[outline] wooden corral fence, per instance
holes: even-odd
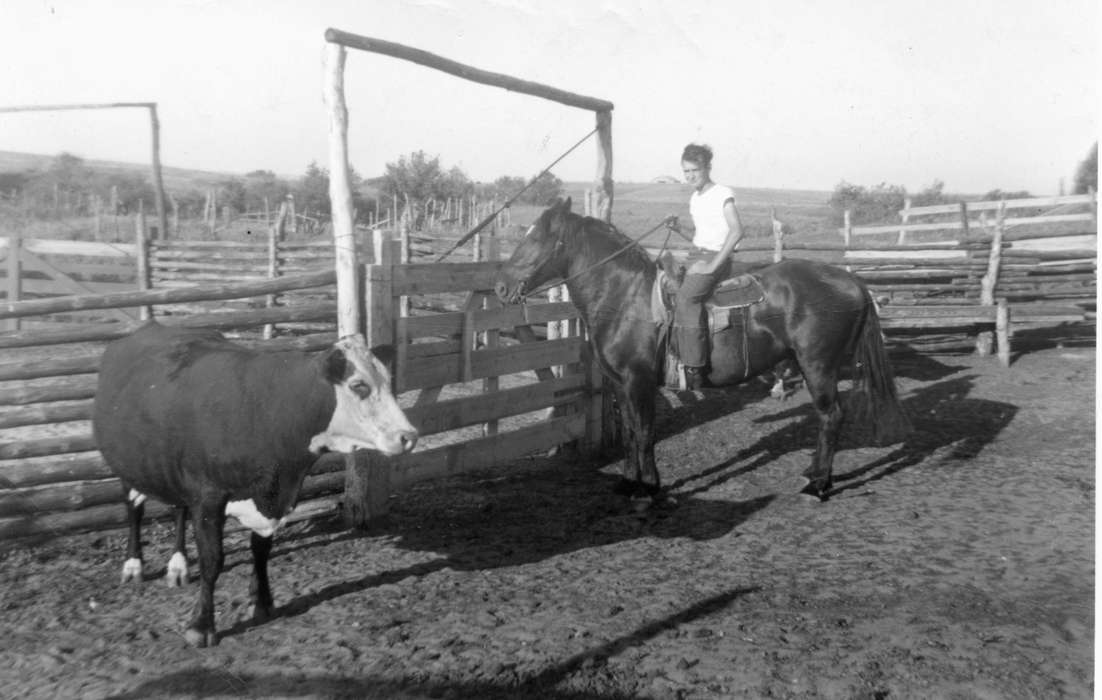
[[[353,219],[350,169],[348,159],[348,113],[344,90],[344,76],[347,48],[383,55],[414,63],[470,81],[544,99],[594,112],[597,149],[597,174],[593,187],[596,193],[595,209],[600,219],[611,220],[613,197],[612,161],[612,103],[607,101],[472,67],[432,53],[404,45],[329,28],[325,34],[326,43],[323,95],[328,110],[330,197],[338,279],[338,327],[341,334],[353,332],[363,326],[359,311],[354,277],[349,271],[354,265],[345,252],[353,235]],[[346,524],[363,527],[384,503],[372,500],[372,493],[386,493],[390,489],[381,470],[371,468],[370,463],[354,457],[348,461],[345,500]],[[385,331],[386,326],[368,322],[366,326],[369,343]],[[466,241],[492,220],[493,214],[465,235],[456,245]],[[372,290],[378,289],[368,277],[368,308],[372,308]],[[465,377],[472,376],[466,367],[474,356],[468,353],[466,360],[461,360]],[[469,323],[462,332],[471,333]],[[563,360],[560,364],[569,364],[573,360]]]
[[[82,241],[24,238],[14,237],[0,238],[0,259],[4,260],[0,272],[4,280],[0,288],[4,301],[17,301],[25,298],[104,293],[134,290],[137,278],[137,246],[133,244],[116,244]],[[137,311],[122,309],[111,309],[91,316],[98,321],[105,315],[119,321],[128,321],[138,319]],[[63,316],[55,316],[50,320],[70,322],[90,317],[87,313],[73,311]],[[19,330],[21,320],[16,317],[0,321],[0,330]]]
[[[104,344],[134,330],[139,321],[108,323],[86,323],[0,333],[0,432],[0,502],[0,541],[77,530],[95,530],[122,525],[121,490],[95,446],[89,423],[99,363]],[[160,304],[239,299],[334,285],[335,272],[331,270],[248,283],[45,298],[11,302],[0,305],[0,320],[108,309],[133,311]],[[306,307],[261,309],[164,318],[161,322],[225,330],[236,330],[276,323],[333,319],[335,302]],[[336,341],[336,332],[266,340],[265,347],[294,347],[311,350],[327,347]],[[306,498],[340,491],[344,476],[318,470],[307,480]],[[308,503],[299,516],[334,507]],[[166,512],[156,505],[151,514]]]
[[[1056,326],[1061,324],[1095,322],[1097,233],[1051,234],[1009,231],[1004,209],[997,209],[993,220],[975,228],[968,238],[898,244],[848,239],[840,243],[784,241],[779,223],[774,226],[775,239],[772,246],[758,241],[744,241],[736,257],[748,262],[778,260],[785,256],[814,259],[846,267],[866,281],[879,305],[885,332],[930,350],[961,344],[950,337],[962,333],[975,336],[976,350],[984,355],[992,351],[992,333],[998,336],[997,353],[1003,364],[1009,363],[1010,339],[1015,329]]]
[[[898,244],[903,245],[911,234],[923,232],[957,231],[964,238],[974,231],[989,229],[992,223],[989,219],[1000,211],[1011,212],[1016,209],[1051,210],[1036,215],[1018,216],[1004,216],[1003,224],[1007,228],[1024,225],[1049,224],[1071,224],[1097,231],[1097,193],[1092,191],[1088,194],[993,201],[963,202],[953,204],[912,207],[910,198],[906,199],[904,208],[899,212],[901,223],[897,225],[852,226],[850,211],[845,212],[845,223],[839,232],[848,244],[856,236],[896,234]],[[1089,211],[1070,211],[1084,208]]]
[[[377,261],[361,267],[366,293],[368,333],[373,342],[396,345],[395,383],[410,417],[424,437],[419,450],[397,459],[369,456],[361,464],[371,486],[363,503],[368,518],[385,512],[388,495],[422,480],[477,469],[572,442],[587,450],[601,440],[600,384],[581,337],[559,330],[577,315],[570,303],[532,304],[528,309],[502,308],[488,291],[500,263],[492,261],[400,264],[398,243],[380,232],[366,257]],[[99,362],[105,343],[131,331],[139,322],[70,324],[0,333],[0,499],[0,541],[118,527],[126,520],[119,486],[96,448],[89,424]],[[164,305],[230,301],[333,288],[336,276],[331,264],[326,269],[269,279],[15,301],[0,306],[0,320],[87,311],[155,309]],[[335,300],[321,303],[157,317],[164,323],[240,332],[270,324],[331,323],[338,310]],[[307,479],[295,519],[332,513],[347,503],[345,461],[331,456],[320,460]],[[253,331],[243,342],[266,348],[324,349],[337,340],[336,331],[263,340]],[[466,300],[458,311],[401,315],[404,302],[443,295]],[[557,331],[536,333],[531,324],[547,324]],[[148,512],[156,517],[169,509],[155,504]]]

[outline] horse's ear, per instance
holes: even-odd
[[[572,197],[568,197],[564,200],[562,200],[561,207],[564,212],[570,212],[572,209]]]

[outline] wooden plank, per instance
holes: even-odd
[[[330,28],[325,31],[326,41],[348,47],[389,56],[437,70],[474,82],[554,101],[570,106],[596,111],[610,111],[614,108],[611,102],[569,92],[546,85],[480,69],[445,58],[429,52],[396,43]]]
[[[0,460],[13,460],[95,450],[98,446],[91,432],[62,436],[5,442],[0,442]]]
[[[24,240],[24,249],[37,255],[65,255],[85,257],[122,258],[135,258],[137,251],[135,244],[61,240],[55,239],[28,238]],[[7,239],[0,239],[5,247]]]
[[[1092,204],[1098,195],[1082,194],[1047,197],[1011,199],[1007,200],[967,202],[968,208],[971,212],[984,211],[997,211],[1001,203],[1005,203],[1006,209],[1023,208],[1046,208],[1074,204]],[[925,215],[948,214],[957,214],[959,210],[959,205],[955,203],[943,205],[932,205],[920,207],[912,207],[909,211],[910,217]]]
[[[473,290],[491,290],[498,272],[505,263],[501,261],[439,264],[437,263],[414,263],[394,267],[393,275],[394,296],[434,294],[452,292],[467,292]]]
[[[1078,214],[1053,215],[1032,217],[1007,217],[1006,226],[1032,224],[1092,222],[1091,214]],[[906,224],[906,232],[922,232],[960,230],[969,231],[960,220],[935,223]],[[852,234],[859,235],[867,235],[898,234],[900,230],[900,225],[882,225],[880,226],[864,226],[852,228]],[[969,221],[969,226],[982,230],[982,222],[978,221]]]
[[[48,280],[24,277],[22,286],[25,293],[30,296],[68,296],[73,293],[69,290],[59,289],[59,285],[53,280]],[[118,283],[91,281],[80,281],[83,288],[90,294],[112,294],[129,292],[135,289],[136,285],[135,281]]]
[[[100,505],[73,511],[39,513],[0,518],[0,541],[9,542],[23,538],[53,537],[61,534],[90,531],[99,531],[123,527],[126,523],[126,512],[121,503]],[[335,495],[301,501],[286,519],[287,523],[334,515],[339,509],[340,498]],[[156,519],[166,518],[172,515],[173,509],[159,502],[151,500],[146,503],[145,518]],[[245,530],[234,518],[228,518],[224,529],[228,534]]]
[[[577,375],[568,375],[554,380],[489,393],[446,400],[435,403],[411,407],[404,412],[421,435],[430,435],[576,401],[585,387],[584,377]]]
[[[52,282],[56,287],[57,292],[72,294],[93,294],[98,293],[84,284],[76,280],[48,261],[31,253],[24,248],[22,256],[22,262],[26,269],[37,270],[50,276]],[[137,320],[139,313],[122,309],[113,308],[105,310],[106,314],[123,321]]]
[[[164,325],[191,327],[202,327],[223,330],[260,326],[270,323],[285,323],[334,318],[336,305],[332,302],[324,302],[316,305],[303,305],[232,312],[217,312],[184,316],[164,316],[157,320]],[[43,330],[39,329],[0,334],[0,349],[97,341],[108,341],[123,337],[142,325],[136,322],[132,324],[86,324],[58,329]]]
[[[0,490],[0,518],[16,516],[31,516],[46,512],[71,512],[98,506],[114,505],[124,512],[122,484],[118,478],[111,477],[102,479],[73,481],[25,488]],[[343,474],[328,472],[319,474],[307,474],[299,496],[303,500],[323,494],[338,493],[343,486]]]
[[[84,452],[63,454],[46,457],[39,457],[5,461],[0,461],[0,488],[17,488],[70,481],[105,478],[113,475],[98,450]]]
[[[91,399],[62,404],[38,404],[22,406],[17,409],[11,409],[0,412],[0,428],[8,428],[33,425],[55,424],[65,422],[87,420],[91,419],[93,403]]]
[[[499,329],[510,329],[518,325],[539,324],[577,318],[579,313],[571,302],[559,302],[557,303],[535,303],[524,306],[514,305],[493,309],[476,310],[471,315],[473,330],[477,332]],[[410,338],[439,337],[458,336],[462,331],[464,312],[444,313],[409,317],[406,321]]]
[[[6,406],[92,398],[95,393],[97,382],[97,376],[90,376],[78,375],[63,383],[43,386],[27,382],[13,382],[14,386],[6,386],[0,396],[0,405]]]
[[[585,414],[579,413],[558,418],[514,431],[423,451],[417,451],[391,461],[391,483],[397,488],[405,488],[424,480],[452,476],[479,469],[484,469],[532,454],[543,452],[553,447],[584,437],[586,426]]]
[[[512,374],[563,364],[579,362],[585,341],[577,337],[499,348],[488,348],[471,353],[471,379],[475,379]],[[426,359],[409,359],[403,390],[410,390],[460,382],[462,378],[462,368],[459,355]]]
[[[68,311],[113,308],[126,308],[143,305],[231,299],[252,296],[259,296],[291,290],[331,285],[336,279],[335,271],[328,270],[304,275],[283,277],[244,284],[228,284],[149,291],[140,291],[107,295],[75,296],[55,299],[8,302],[0,305],[0,318],[14,318]]]

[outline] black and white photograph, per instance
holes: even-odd
[[[772,0],[271,0],[6,0],[0,7],[0,697],[36,699],[263,698],[418,700],[1076,700],[1096,697],[1098,135],[1102,78],[1100,6],[1091,0],[931,2]]]

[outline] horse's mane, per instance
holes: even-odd
[[[601,219],[570,212],[566,218],[566,228],[562,240],[572,256],[594,264],[622,250],[624,251],[604,264],[637,273],[654,272],[655,264],[642,245],[631,245],[634,241],[611,224]]]

